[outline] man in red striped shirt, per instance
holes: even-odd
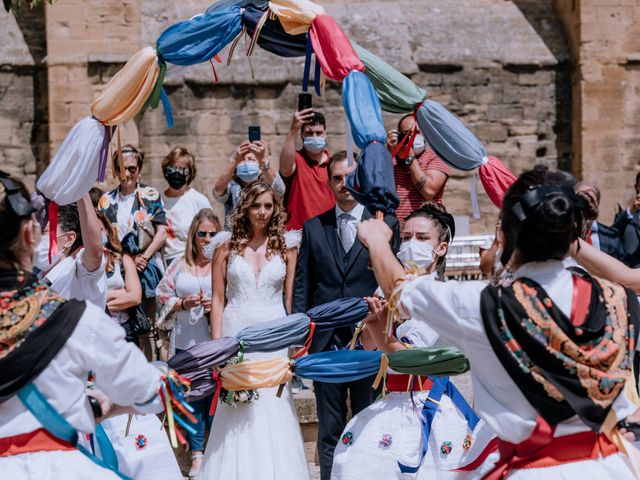
[[[410,213],[417,209],[426,201],[442,202],[445,185],[450,175],[450,167],[434,153],[432,149],[426,147],[426,141],[419,131],[414,140],[412,148],[404,158],[393,157],[396,192],[400,200],[400,205],[396,211],[396,215],[402,225]],[[397,130],[389,130],[387,138],[386,147],[392,152],[397,145],[399,140],[410,133],[415,123],[414,115],[408,114],[403,117],[398,124]]]

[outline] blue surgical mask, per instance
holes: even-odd
[[[305,149],[309,152],[313,154],[317,154],[323,151],[326,145],[326,138],[318,136],[312,136],[303,138],[303,144]]]
[[[259,177],[260,173],[260,166],[255,162],[241,162],[236,168],[236,174],[243,182],[248,183],[255,181]]]
[[[107,246],[109,241],[108,238],[107,233],[103,231],[101,234],[101,239],[103,246]]]

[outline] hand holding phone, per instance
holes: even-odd
[[[297,110],[300,111],[312,108],[312,95],[309,93],[300,93],[298,96],[298,106]]]
[[[248,136],[249,142],[253,142],[262,140],[261,139],[261,133],[260,126],[249,126],[248,129]]]

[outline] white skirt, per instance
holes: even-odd
[[[251,403],[237,406],[231,406],[221,401],[218,403],[205,451],[204,462],[199,474],[199,480],[308,480],[309,475],[302,436],[291,393],[291,385],[287,384],[280,398],[276,396],[278,388],[265,388],[259,390],[259,398]],[[250,359],[257,360],[285,355],[282,351],[272,353],[251,353]]]
[[[481,419],[474,431],[470,432],[467,421],[446,395],[442,396],[439,408],[433,420],[427,452],[417,474],[401,473],[397,462],[410,466],[418,466],[422,449],[422,424],[417,412],[421,410],[428,392],[414,393],[415,409],[408,393],[391,393],[362,411],[349,422],[335,450],[331,480],[416,479],[440,479],[474,478],[468,474],[451,472],[451,470],[468,464],[478,456],[494,435]],[[477,472],[488,473],[497,458],[497,454],[492,454]],[[472,446],[465,448],[465,439],[469,434]]]
[[[182,480],[183,477],[179,468],[175,455],[167,437],[167,433],[156,415],[151,414],[147,415],[134,415],[129,430],[129,435],[125,437],[128,415],[120,415],[101,422],[112,444],[118,459],[120,473],[136,480]]]
[[[121,480],[118,476],[111,471],[97,465],[77,449],[69,451],[57,451],[28,453],[0,458],[0,478],[10,480],[57,480],[61,479],[68,480]]]

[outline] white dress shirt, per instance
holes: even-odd
[[[364,212],[364,205],[358,204],[351,210],[347,212],[343,210],[336,204],[335,208],[336,216],[336,221],[338,237],[346,253],[348,253],[353,245],[357,235],[357,227],[361,220]]]

